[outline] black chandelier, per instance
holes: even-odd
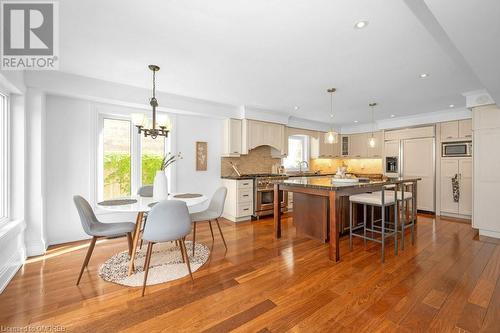
[[[169,130],[167,126],[168,118],[166,118],[167,122],[160,122],[157,129],[157,118],[156,109],[158,106],[158,102],[155,95],[155,76],[156,72],[160,70],[160,67],[156,65],[149,65],[148,67],[153,73],[153,95],[150,100],[150,104],[153,112],[152,117],[152,128],[144,128],[144,114],[133,114],[132,117],[135,125],[138,129],[138,134],[144,133],[145,138],[149,136],[154,139],[159,136],[168,137]]]

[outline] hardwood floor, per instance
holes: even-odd
[[[51,248],[45,256],[30,258],[0,297],[0,323],[3,327],[51,325],[73,332],[152,332],[156,331],[223,332],[234,330],[238,332],[279,332],[283,331],[310,332],[344,331],[425,332],[500,332],[500,244],[478,239],[469,225],[441,219],[436,221],[428,216],[419,216],[416,243],[412,247],[407,234],[406,248],[396,256],[388,249],[385,263],[381,265],[378,244],[369,243],[365,250],[361,240],[355,239],[353,252],[348,252],[348,239],[341,240],[342,260],[336,264],[328,260],[328,246],[317,241],[297,237],[290,217],[283,224],[283,239],[273,240],[272,218],[241,224],[221,223],[228,246],[227,254],[217,234],[209,262],[194,274],[194,284],[187,278],[147,288],[145,298],[140,297],[142,288],[129,288],[102,281],[97,274],[98,266],[114,253],[127,249],[127,238],[98,241],[92,258],[79,286],[74,286],[89,243],[80,242]],[[212,242],[208,224],[198,224],[197,240],[208,245]]]

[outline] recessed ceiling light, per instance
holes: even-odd
[[[361,21],[357,21],[354,26],[355,29],[361,29],[365,28],[368,24],[368,21],[364,20],[359,20]]]
[[[354,120],[354,123],[358,123],[358,120]]]
[[[450,104],[449,106],[450,108],[454,108],[456,106],[454,104]]]
[[[298,106],[294,106],[294,109],[295,111],[300,109],[300,107]]]
[[[393,114],[391,114],[390,117],[393,118],[396,116]]]
[[[426,73],[422,73],[418,76],[421,78],[426,78],[430,75]]]

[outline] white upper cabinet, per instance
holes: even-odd
[[[464,119],[466,120],[453,121],[449,122],[441,123],[441,140],[444,141],[462,139],[472,139],[472,119]]]
[[[265,145],[270,146],[279,153],[275,154],[273,151],[273,155],[278,155],[285,156],[287,152],[287,141],[285,137],[285,125],[273,123],[244,119],[243,118],[242,124],[242,154],[247,154],[249,150],[256,148],[256,147]]]
[[[467,119],[465,120],[460,120],[459,123],[459,137],[461,138],[472,139],[472,119]]]
[[[320,134],[318,140],[319,149],[318,150],[318,157],[323,158],[336,158],[340,156],[340,143],[338,142],[334,144],[326,143],[325,140],[325,134],[327,133],[320,132]]]
[[[242,151],[242,121],[238,119],[226,119],[224,122],[223,148],[222,156],[239,156]]]
[[[361,134],[354,134],[349,136],[350,143],[349,150],[349,154],[347,154],[351,157],[359,158],[367,156],[368,148],[368,136],[365,132]]]

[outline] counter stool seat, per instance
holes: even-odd
[[[396,255],[398,250],[397,239],[398,222],[397,205],[395,198],[395,194],[389,195],[387,191],[383,190],[379,192],[357,194],[349,197],[350,203],[349,245],[351,251],[352,249],[352,237],[359,237],[364,239],[365,245],[367,240],[381,243],[381,259],[384,263],[385,251],[385,238],[394,236],[394,250]],[[353,227],[353,204],[363,204],[363,225]],[[394,207],[395,224],[391,227],[386,219],[385,208],[387,207]],[[367,220],[367,206],[371,206],[372,212],[372,224],[369,229],[366,224]],[[373,216],[374,211],[374,207],[381,207],[381,220],[375,220]],[[360,229],[363,229],[363,234],[353,232]],[[367,231],[371,232],[371,237],[367,235]],[[375,238],[375,234],[380,235],[380,238]],[[380,225],[375,224],[380,221]]]

